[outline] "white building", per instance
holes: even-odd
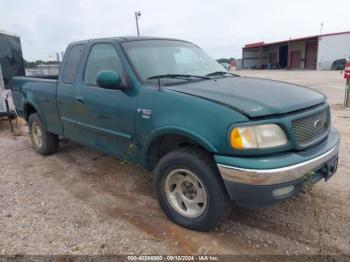
[[[267,68],[271,69],[278,68],[320,70],[330,70],[334,61],[341,59],[347,59],[350,55],[350,31],[346,32],[319,35],[293,39],[269,43],[260,42],[247,44],[242,48],[242,68]]]

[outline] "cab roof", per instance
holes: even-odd
[[[188,41],[177,39],[171,38],[153,37],[143,36],[139,37],[135,36],[123,36],[119,37],[110,37],[100,38],[90,39],[79,41],[77,41],[70,44],[86,44],[90,42],[99,42],[105,40],[109,40],[107,41],[113,40],[119,42],[137,41],[148,40],[166,40],[175,41],[188,42]]]

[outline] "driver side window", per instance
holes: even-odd
[[[97,86],[96,79],[97,75],[100,71],[107,70],[111,70],[117,72],[121,75],[122,71],[122,64],[120,59],[114,47],[110,44],[97,44],[93,46],[90,52],[86,66],[85,70],[84,79],[85,84],[93,86]]]

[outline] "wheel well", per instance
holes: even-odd
[[[183,147],[195,147],[207,152],[207,150],[195,141],[187,137],[181,135],[175,134],[165,134],[167,135],[162,135],[154,139],[149,147],[147,154],[147,167],[149,170],[153,170],[160,159],[169,152],[175,149]]]
[[[37,112],[37,111],[32,105],[28,103],[28,105],[27,103],[24,107],[24,116],[26,121],[30,120],[29,119],[29,116],[32,114]]]

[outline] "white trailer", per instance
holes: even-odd
[[[0,66],[0,117],[11,117],[15,116],[15,109],[12,98],[11,91],[5,89],[1,67],[1,64]]]

